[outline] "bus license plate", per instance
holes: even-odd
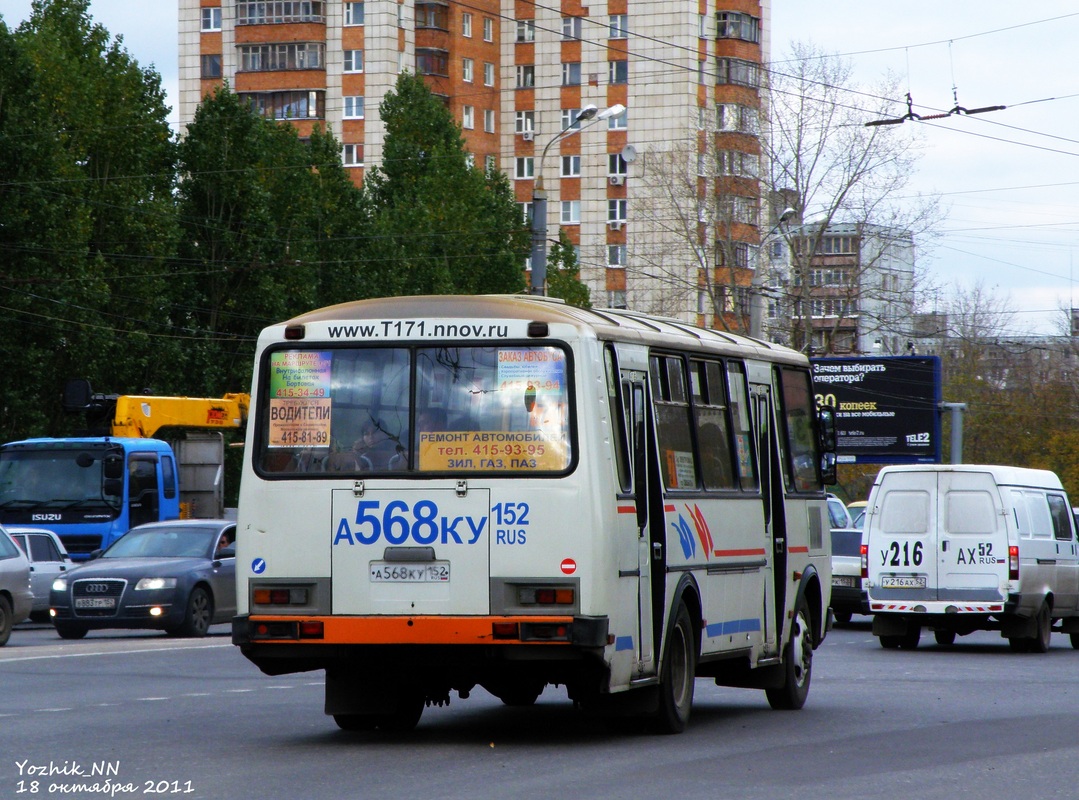
[[[832,585],[835,586],[849,588],[855,588],[855,578],[847,576],[833,576],[832,581]]]
[[[926,580],[925,576],[909,577],[888,576],[881,578],[880,583],[882,588],[890,589],[911,588],[923,589],[926,588]]]
[[[82,609],[112,609],[116,607],[116,598],[107,597],[105,598],[98,597],[96,598],[75,598],[74,603],[75,607]]]
[[[410,563],[370,562],[370,578],[371,582],[388,583],[411,583],[448,582],[450,578],[450,564],[447,560],[420,564]]]

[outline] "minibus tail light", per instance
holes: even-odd
[[[1019,548],[1015,545],[1011,545],[1008,549],[1009,580],[1016,581],[1019,579]]]
[[[861,576],[863,580],[869,578],[868,569],[868,545],[863,543],[860,547]]]

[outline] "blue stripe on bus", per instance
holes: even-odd
[[[633,637],[629,636],[622,636],[620,637],[616,637],[615,644],[615,651],[631,650],[634,649]]]
[[[741,633],[756,632],[761,630],[761,621],[757,618],[732,620],[710,624],[705,627],[705,632],[707,637],[713,637]]]

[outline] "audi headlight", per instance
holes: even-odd
[[[54,580],[51,587],[52,591],[65,592],[68,587],[68,581],[66,577],[59,577]]]
[[[148,577],[139,580],[135,587],[135,591],[144,590],[151,590],[174,589],[177,584],[177,578]]]

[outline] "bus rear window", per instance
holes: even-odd
[[[570,466],[572,455],[567,355],[560,347],[527,345],[502,345],[481,347],[407,347],[271,351],[266,358],[259,416],[261,436],[257,463],[263,472],[347,474],[561,472]]]

